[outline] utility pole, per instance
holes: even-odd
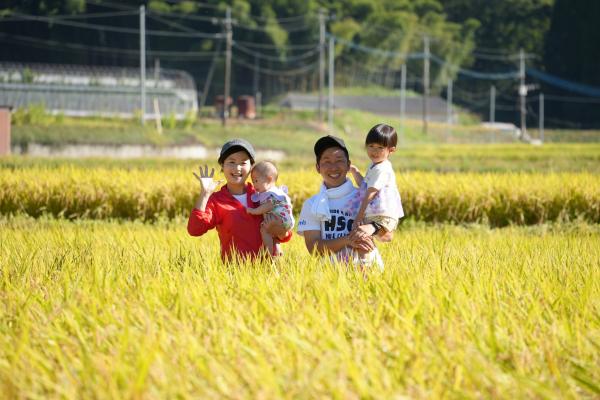
[[[319,69],[319,85],[318,114],[319,122],[323,122],[323,95],[325,80],[325,14],[323,9],[319,9],[319,14]]]
[[[405,137],[404,136],[405,121],[406,107],[406,79],[407,77],[406,64],[404,63],[401,68],[401,85],[400,102],[400,106],[401,128],[400,126],[401,138]]]
[[[146,72],[145,31],[145,6],[141,4],[140,9],[140,17],[139,21],[140,27],[140,80],[141,102],[140,106],[141,108],[141,124],[145,125],[146,98],[146,89],[145,85],[146,77]]]
[[[520,78],[519,94],[520,98],[520,120],[521,118],[520,127],[520,139],[523,140],[526,136],[526,98],[528,89],[525,83],[525,56],[524,51],[521,47],[520,52],[520,70],[519,74]]]
[[[255,100],[256,103],[256,97],[259,90],[259,74],[260,68],[258,56],[255,56],[254,65],[254,74],[253,85],[253,89]]]
[[[446,140],[448,143],[451,136],[452,130],[451,126],[453,123],[453,119],[452,115],[453,111],[453,80],[449,79],[447,86],[447,121]]]
[[[544,94],[540,92],[539,99],[539,122],[540,140],[543,144],[544,140]]]
[[[226,121],[229,116],[228,101],[230,93],[231,69],[231,58],[232,36],[231,8],[227,6],[226,13],[225,25],[226,31],[226,51],[225,74],[224,97],[223,102],[222,125],[224,126],[226,125]]]
[[[424,43],[424,61],[423,84],[423,132],[426,136],[428,133],[428,108],[429,86],[430,62],[430,44],[428,35],[423,37]]]
[[[490,89],[490,114],[489,119],[491,123],[495,123],[495,109],[496,93],[496,89],[494,85],[492,85]]]
[[[154,67],[154,77],[155,83],[154,87],[158,87],[159,83],[160,75],[160,60],[159,58],[155,58]]]
[[[333,134],[333,118],[334,96],[334,71],[335,45],[334,38],[331,36],[329,40],[329,72],[328,76],[329,80],[328,107],[328,118],[329,128],[330,134]]]
[[[448,82],[447,87],[447,121],[448,125],[453,123],[453,119],[452,115],[453,111],[453,81],[451,78]]]
[[[222,41],[219,41],[217,47],[215,54],[211,63],[211,65],[207,74],[204,87],[202,92],[200,104],[200,111],[205,105],[209,90],[211,85],[212,79],[216,65],[222,45]]]
[[[254,90],[255,108],[256,116],[260,118],[261,104],[261,93],[259,89],[260,75],[260,65],[259,60],[257,56],[255,56],[254,73]]]

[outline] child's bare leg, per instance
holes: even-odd
[[[260,231],[264,247],[267,249],[268,253],[272,256],[275,254],[274,241],[273,237],[269,234],[266,232],[265,228],[261,226]]]
[[[281,245],[278,241],[274,240],[273,249],[273,256],[278,257],[282,255]]]

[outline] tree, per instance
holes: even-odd
[[[596,0],[557,0],[553,12],[551,26],[546,38],[544,60],[546,71],[561,78],[583,84],[600,87],[600,31],[600,3]],[[598,104],[571,103],[566,102],[555,102],[548,104],[548,110],[558,118],[573,121],[591,126],[598,126]],[[565,96],[574,96],[572,92],[545,85],[544,92]]]

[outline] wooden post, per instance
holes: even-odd
[[[0,156],[7,156],[11,154],[11,107],[0,106]]]

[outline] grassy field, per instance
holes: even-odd
[[[285,246],[286,262],[275,266],[268,263],[223,266],[218,258],[218,245],[213,234],[197,239],[186,236],[183,220],[153,224],[109,222],[38,220],[20,218],[0,220],[0,302],[0,391],[7,398],[483,398],[595,398],[600,397],[600,231],[597,225],[552,225],[494,230],[479,226],[464,227],[421,225],[403,226],[392,243],[380,245],[387,267],[383,274],[364,277],[350,268],[327,265],[307,254],[299,236]]]
[[[330,132],[327,123],[319,123],[316,113],[311,111],[293,111],[283,108],[268,106],[263,109],[262,119],[249,120],[230,119],[226,127],[207,110],[203,110],[203,116],[197,119],[192,116],[180,122],[167,116],[163,122],[164,134],[158,134],[153,121],[149,121],[143,128],[138,120],[89,118],[75,118],[46,115],[42,110],[34,110],[33,115],[31,110],[17,111],[22,114],[13,118],[13,143],[25,146],[32,142],[51,145],[72,144],[149,144],[161,146],[197,143],[212,147],[220,146],[226,139],[240,136],[250,139],[257,147],[282,150],[293,156],[298,148],[314,142],[317,137]],[[430,122],[427,134],[423,132],[421,120],[406,120],[403,126],[399,117],[385,116],[354,110],[335,110],[334,133],[352,143],[361,146],[368,130],[377,123],[384,122],[396,127],[401,133],[400,142],[404,145],[435,143],[473,143],[518,142],[512,134],[482,128],[477,120],[465,115],[460,124],[453,126],[441,123]],[[600,142],[600,131],[570,131],[546,129],[545,136],[550,142]],[[535,130],[530,131],[534,138],[538,136]]]
[[[560,172],[587,172],[600,173],[600,144],[546,144],[542,146],[535,146],[519,143],[509,144],[431,145],[413,145],[399,147],[397,152],[393,154],[391,160],[399,174],[408,171],[459,172],[535,172],[539,173]],[[180,160],[172,159],[125,159],[77,158],[66,159],[26,157],[15,156],[0,158],[0,169],[20,169],[33,167],[48,168],[58,168],[67,165],[73,165],[83,168],[142,169],[159,169],[170,168],[193,169],[200,163],[216,164],[216,157],[207,160],[199,159]],[[312,147],[320,134],[311,133],[308,138],[300,139],[290,136],[286,141],[298,144],[283,159],[276,162],[283,171],[314,168],[314,156]],[[352,161],[360,167],[364,168],[369,164],[362,143],[357,138],[353,139],[346,138],[350,150]],[[241,135],[255,143],[257,138],[251,135]]]
[[[2,398],[330,398],[347,399],[370,398],[512,398],[561,399],[600,399],[600,143],[526,145],[467,124],[456,128],[434,123],[425,137],[417,120],[406,122],[398,151],[392,157],[407,217],[391,242],[379,246],[386,264],[385,272],[364,275],[350,266],[333,265],[307,253],[301,237],[294,235],[282,263],[260,262],[222,265],[216,232],[194,239],[186,233],[186,218],[199,188],[191,173],[201,162],[216,166],[216,160],[0,158],[0,393]],[[280,183],[289,186],[296,213],[321,182],[314,168],[313,143],[328,130],[312,113],[265,108],[264,120],[231,122],[224,129],[216,119],[177,121],[167,116],[163,135],[134,121],[50,117],[38,108],[19,115],[12,134],[16,143],[70,143],[182,145],[200,143],[214,149],[231,137],[245,137],[259,149],[283,150]],[[337,111],[335,133],[346,140],[354,163],[363,169],[368,165],[362,143],[367,129],[383,119],[373,114]],[[599,132],[546,131],[552,141],[598,141]],[[492,140],[514,142],[490,144],[455,144]],[[400,127],[397,118],[384,121]]]
[[[538,224],[551,221],[564,222],[579,220],[600,224],[600,180],[596,174],[582,173],[539,174],[535,173],[498,173],[492,174],[411,172],[397,175],[397,181],[406,214],[410,219],[429,222],[470,223],[483,223],[495,226]],[[192,177],[192,169],[175,168],[131,170],[63,166],[56,168],[35,167],[15,169],[0,169],[0,215],[23,214],[38,216],[46,214],[70,219],[83,218],[109,218],[154,220],[161,217],[171,218],[187,214],[192,206],[199,190],[198,182]],[[308,197],[318,192],[321,177],[313,170],[297,170],[281,174],[279,183],[287,185],[297,214]]]

